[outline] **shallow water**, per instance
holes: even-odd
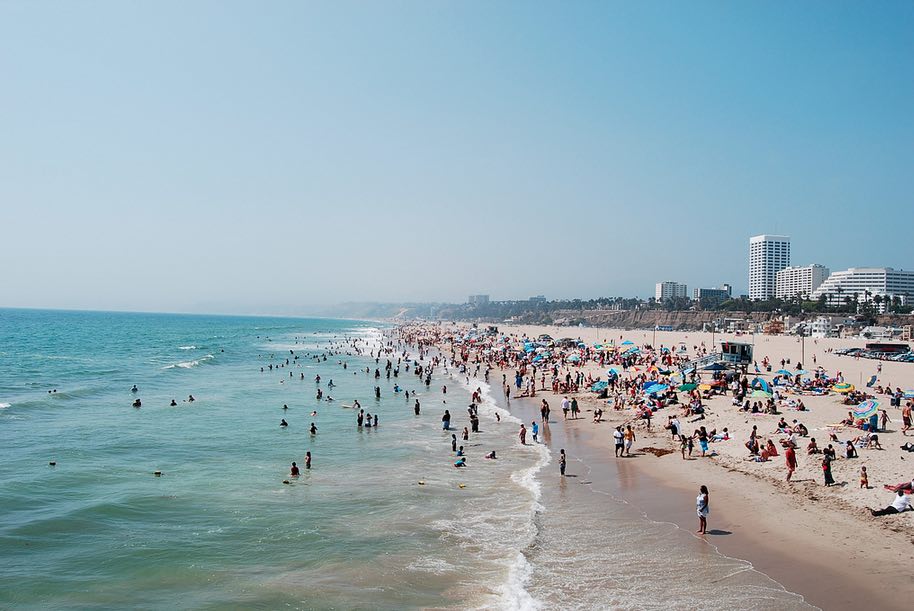
[[[480,411],[482,431],[467,443],[468,469],[454,469],[449,434],[439,429],[446,400],[459,429],[468,424],[469,393],[442,372],[428,388],[402,366],[400,377],[375,381],[363,368],[383,366],[366,357],[332,356],[317,362],[304,356],[323,352],[335,338],[356,337],[377,342],[376,326],[348,321],[1,310],[0,323],[0,408],[0,500],[4,509],[0,532],[0,606],[45,608],[176,607],[332,608],[515,607],[527,605],[522,585],[524,536],[531,541],[534,495],[529,474],[544,454],[533,448],[506,451],[515,445],[515,425],[508,416],[496,424],[491,407]],[[354,410],[340,406],[355,399],[380,418],[380,427],[357,429]],[[314,455],[314,469],[285,485],[291,460],[302,464],[306,449]],[[391,390],[396,382],[419,395],[423,414],[414,416],[411,401]],[[317,402],[314,376],[320,373],[324,391],[338,400]],[[260,366],[285,364],[290,365],[260,373]],[[372,396],[375,383],[383,388],[380,401]],[[135,395],[143,400],[140,410],[130,407]],[[316,437],[307,432],[311,420],[319,427]],[[482,460],[494,448],[500,460]]]

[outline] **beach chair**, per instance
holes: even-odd
[[[873,375],[866,384],[866,387],[869,388],[874,386],[877,380],[877,376]]]

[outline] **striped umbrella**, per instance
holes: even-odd
[[[854,385],[847,383],[840,383],[842,384],[837,384],[832,387],[833,390],[838,393],[844,394],[852,392],[855,388]]]
[[[870,399],[862,402],[853,409],[853,414],[856,419],[864,419],[869,417],[876,413],[878,406],[880,405],[878,401]]]

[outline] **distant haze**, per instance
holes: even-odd
[[[672,280],[703,288],[731,282],[736,294],[746,292],[748,236],[767,232],[791,235],[793,264],[821,263],[834,270],[863,265],[914,269],[914,221],[914,3],[750,2],[85,2],[0,2],[0,306],[183,311],[286,313],[342,301],[464,301],[470,293],[488,293],[492,298],[650,296],[657,281]]]

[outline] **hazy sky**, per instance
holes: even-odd
[[[748,236],[762,232],[791,234],[793,263],[819,262],[835,269],[867,264],[914,269],[914,2],[437,2],[50,2],[0,1],[0,306],[262,313],[347,300],[457,300],[478,292],[497,298],[651,295],[655,281],[673,280],[706,287],[730,281],[739,293],[746,289]]]

